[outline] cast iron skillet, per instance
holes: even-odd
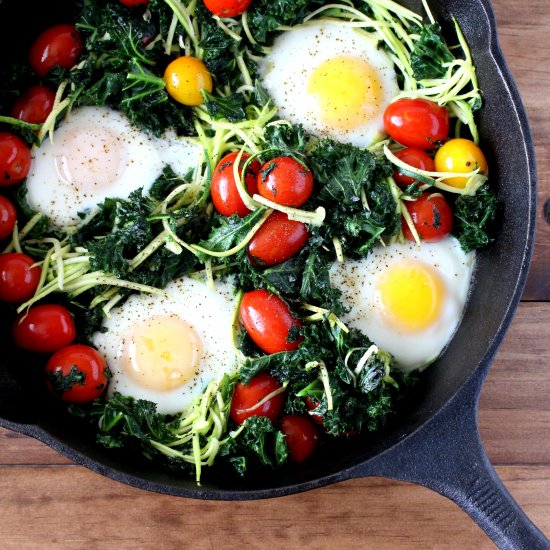
[[[533,146],[524,109],[497,42],[494,14],[488,0],[432,0],[430,4],[437,19],[449,24],[451,13],[458,19],[472,50],[485,100],[480,119],[481,138],[491,164],[491,180],[498,183],[502,212],[497,243],[478,255],[475,283],[462,325],[443,356],[426,372],[422,385],[409,410],[382,434],[329,445],[308,464],[266,476],[243,479],[225,476],[206,481],[199,488],[193,481],[156,470],[154,466],[135,457],[101,448],[94,443],[93,435],[52,407],[29,379],[29,373],[37,372],[27,358],[11,349],[8,341],[3,342],[0,364],[0,425],[37,438],[76,462],[111,478],[140,488],[184,497],[227,500],[254,499],[282,496],[353,478],[376,475],[422,484],[452,499],[468,513],[501,548],[529,549],[550,548],[550,543],[522,512],[499,480],[488,460],[480,440],[476,416],[479,393],[491,361],[517,307],[526,278],[532,252],[536,207],[536,170]],[[30,42],[39,31],[51,24],[70,20],[70,2],[47,3],[0,0],[0,63],[24,56]],[[6,334],[11,318],[7,312],[0,310],[0,334]],[[420,13],[420,2],[406,2]]]

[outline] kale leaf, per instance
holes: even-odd
[[[416,80],[443,78],[446,74],[448,69],[443,64],[454,61],[455,58],[449,49],[442,35],[441,27],[437,22],[423,26],[420,30],[420,38],[415,42],[413,51],[411,55],[411,65]]]
[[[456,222],[453,232],[458,239],[465,252],[469,252],[476,249],[486,246],[494,241],[494,223],[496,219],[498,207],[498,201],[494,192],[485,184],[474,196],[461,195],[456,201],[454,214]]]

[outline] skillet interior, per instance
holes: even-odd
[[[486,0],[432,0],[430,4],[437,19],[449,25],[451,13],[458,19],[472,50],[485,100],[479,119],[482,144],[489,160],[491,181],[497,184],[502,207],[497,243],[478,254],[474,285],[462,325],[443,356],[425,374],[414,400],[400,418],[380,434],[327,445],[310,463],[296,469],[243,479],[225,475],[206,481],[199,489],[192,480],[160,472],[152,465],[138,457],[110,451],[97,446],[92,433],[83,433],[81,425],[68,418],[46,400],[38,382],[39,370],[34,359],[12,349],[8,338],[11,315],[0,307],[1,349],[5,351],[0,359],[0,424],[32,434],[80,463],[109,476],[147,489],[200,498],[258,498],[285,494],[310,488],[348,477],[354,466],[365,462],[390,448],[425,424],[458,390],[476,371],[481,377],[496,349],[515,309],[526,276],[534,228],[535,186],[532,147],[520,101],[496,45],[495,31]],[[0,0],[0,64],[25,56],[29,43],[39,31],[51,24],[70,20],[72,4],[68,1],[46,4],[35,1],[23,3],[12,0]],[[403,2],[419,12],[421,2]]]

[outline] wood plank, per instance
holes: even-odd
[[[0,536],[3,550],[35,550],[38,539],[42,548],[55,548],[76,550],[89,548],[116,549],[134,548],[149,549],[185,547],[202,548],[343,548],[360,547],[380,550],[409,549],[488,549],[494,547],[481,530],[453,503],[424,488],[377,478],[349,481],[304,494],[256,502],[200,502],[147,493],[112,482],[82,468],[68,468],[20,467],[0,471],[0,498],[2,502]],[[545,532],[550,532],[550,471],[541,467],[505,467],[498,470],[510,490]]]
[[[536,247],[531,270],[524,296],[525,300],[550,300],[550,132],[550,96],[547,92],[550,87],[550,73],[547,69],[550,56],[550,13],[547,0],[531,0],[527,2],[518,2],[514,0],[497,0],[493,2],[498,21],[500,42],[525,104],[536,146],[539,181]]]

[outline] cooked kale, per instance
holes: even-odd
[[[420,30],[420,38],[415,42],[415,46],[411,56],[411,65],[414,72],[414,76],[416,80],[431,79],[441,78],[445,76],[448,68],[443,65],[452,62],[455,58],[449,49],[442,35],[441,28],[437,22],[423,26]]]
[[[453,232],[458,239],[463,249],[467,252],[486,246],[494,241],[494,223],[497,217],[498,205],[498,201],[494,192],[486,185],[473,196],[462,195],[456,200],[454,212],[456,222]]]

